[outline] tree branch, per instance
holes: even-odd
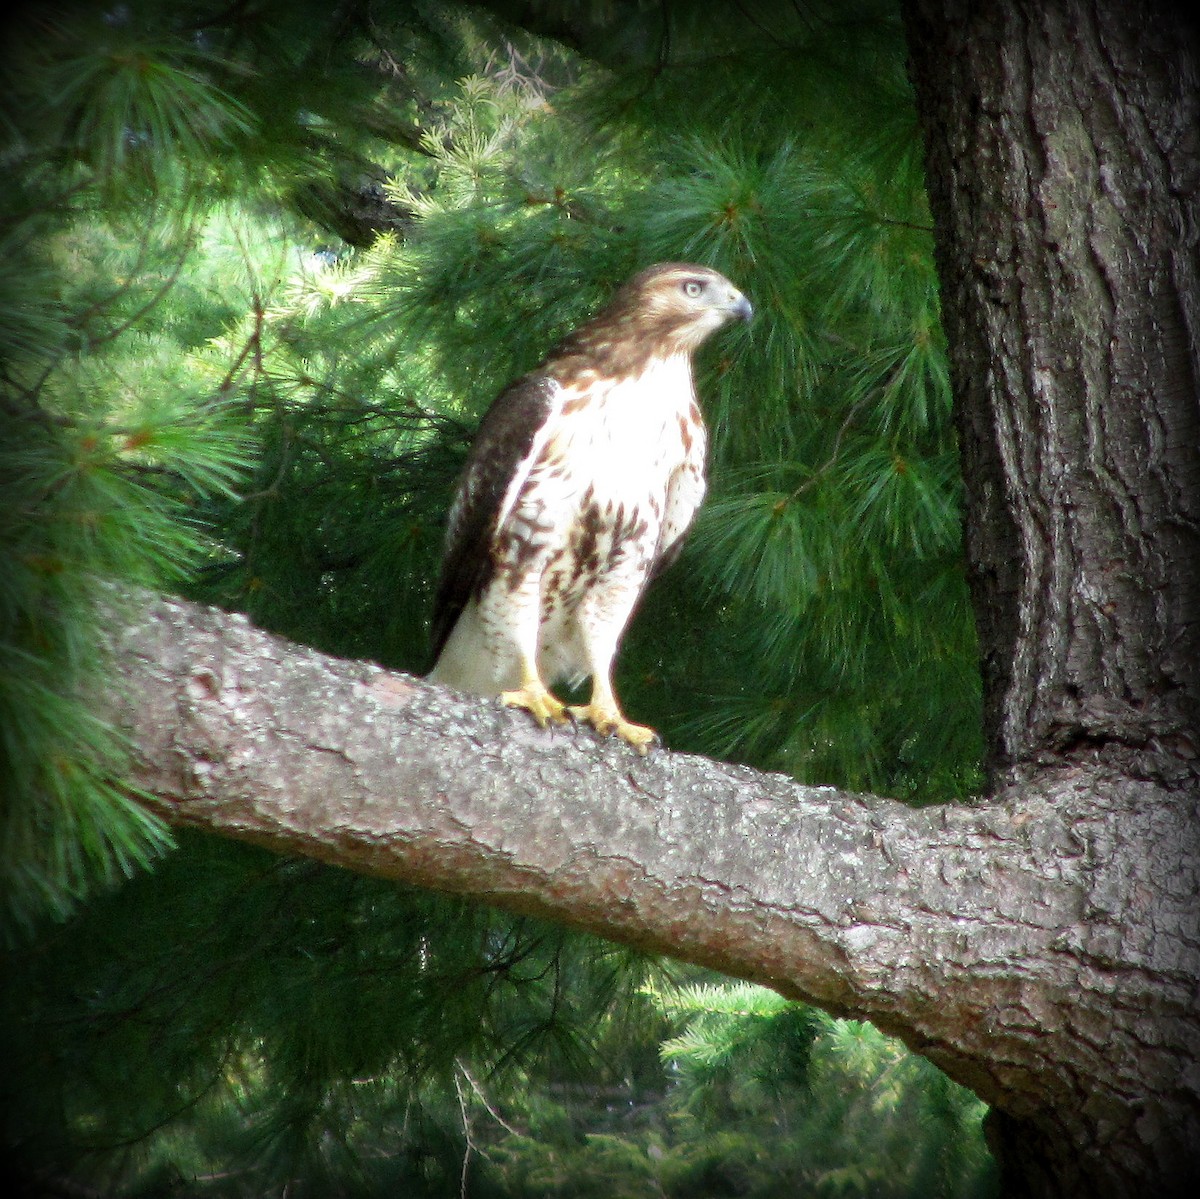
[[[799,785],[785,777],[663,751],[643,760],[619,742],[600,743],[589,730],[541,731],[521,714],[367,664],[332,659],[257,630],[245,618],[175,600],[137,597],[113,637],[122,689],[107,698],[140,760],[133,778],[168,821],[558,921],[762,983],[835,1012],[865,1017],[898,1035],[990,1101],[1025,1109],[1081,1102],[1080,1082],[1057,1067],[1061,1035],[1075,1039],[1082,1019],[1108,1079],[1137,1075],[1148,1027],[1194,1025],[1190,1011],[1198,941],[1190,899],[1200,883],[1190,813],[1148,784],[1076,773],[977,806],[915,810],[885,799]],[[1160,904],[1153,920],[1129,920],[1130,905]],[[1163,1070],[1179,1070],[1175,1054],[1163,1052]]]

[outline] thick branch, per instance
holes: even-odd
[[[867,1017],[901,1036],[992,1102],[1023,1115],[1055,1103],[1077,1111],[1099,1080],[1136,1095],[1146,1088],[1146,1057],[1157,1055],[1151,1073],[1179,1078],[1180,1056],[1200,1057],[1200,1043],[1189,1013],[1198,956],[1191,901],[1200,882],[1188,810],[1139,784],[1113,779],[1099,787],[1081,772],[985,806],[912,810],[892,801],[797,785],[784,777],[662,751],[642,760],[620,743],[599,743],[589,731],[541,732],[525,716],[365,664],[331,659],[258,631],[242,618],[176,601],[146,599],[133,605],[115,644],[125,688],[112,698],[142,760],[134,778],[170,821],[568,923],[759,982],[833,1010]],[[1073,1071],[1061,1069],[1068,1041]]]

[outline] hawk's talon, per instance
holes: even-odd
[[[608,737],[614,734],[633,747],[643,756],[647,754],[650,746],[659,740],[658,734],[649,727],[635,724],[627,720],[618,709],[589,704],[569,707],[567,711],[573,720],[589,723],[601,737]]]
[[[551,693],[539,681],[533,681],[516,690],[502,692],[500,696],[502,704],[508,707],[518,707],[530,712],[540,727],[545,728],[550,724],[563,724],[568,722],[567,707]]]

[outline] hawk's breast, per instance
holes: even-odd
[[[564,382],[553,399],[552,412],[505,500],[506,513],[493,542],[496,587],[507,593],[538,589],[539,651],[547,677],[568,677],[590,673],[578,622],[612,629],[614,643],[654,567],[667,532],[673,538],[688,523],[703,494],[704,430],[695,404],[689,359],[683,356],[656,361],[638,375],[617,380]],[[689,497],[680,512],[679,494]]]

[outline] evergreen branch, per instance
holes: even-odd
[[[228,6],[215,12],[203,12],[190,21],[180,21],[178,27],[182,33],[195,33],[205,30],[224,29],[241,24],[253,4],[253,0],[233,0]]]
[[[266,487],[244,494],[241,498],[241,503],[257,505],[256,514],[251,527],[257,525],[262,501],[276,497],[280,494],[282,484],[291,466],[296,444],[294,437],[284,435],[280,440],[281,447],[278,464],[271,482]],[[252,535],[251,545],[254,539]]]
[[[735,0],[734,6],[747,22],[752,25],[766,36],[768,40],[781,47],[789,44],[777,36],[769,27],[762,22],[739,0]]]
[[[69,208],[66,202],[77,196],[87,196],[96,186],[95,175],[85,175],[47,197],[39,197],[37,204],[26,208],[5,210],[4,215],[7,236],[9,229],[26,238],[35,237],[46,218],[53,216],[63,218],[74,214],[76,210]],[[35,169],[39,164],[35,155],[30,155],[25,164]]]
[[[45,1199],[109,1199],[110,1193],[40,1169],[34,1173],[32,1179],[37,1185],[39,1194]]]
[[[902,228],[931,235],[935,233],[934,227],[930,224],[921,224],[901,219],[884,216],[876,212],[872,212],[872,217],[877,224]]]
[[[776,513],[780,513],[808,490],[819,482],[836,464],[840,455],[841,445],[855,418],[872,397],[870,393],[866,393],[849,408],[836,433],[831,451],[826,460],[806,479],[789,494],[778,501],[773,508]]]
[[[806,12],[798,0],[791,0],[792,7],[798,18],[809,26],[810,33],[815,27],[816,23],[815,19],[811,13]]]
[[[377,421],[385,425],[417,427],[426,426],[465,441],[470,439],[474,426],[442,410],[432,407],[410,395],[401,396],[399,406],[371,401],[354,392],[350,392],[328,381],[317,379],[308,374],[295,374],[284,371],[274,372],[264,369],[262,373],[264,379],[282,391],[292,384],[309,388],[341,402],[336,404],[327,404],[306,400],[291,406],[291,410],[322,421],[349,426]]]
[[[132,1136],[118,1140],[101,1142],[95,1141],[87,1145],[86,1151],[95,1154],[109,1154],[143,1145],[156,1134],[175,1122],[186,1113],[194,1110],[201,1101],[218,1087],[228,1068],[233,1052],[231,1043],[205,1082],[180,1104],[151,1125],[145,1126]]]
[[[408,67],[393,55],[380,31],[373,13],[369,6],[364,14],[365,34],[378,55],[381,64],[392,78],[403,82],[407,94],[415,104],[419,112],[432,120],[434,112],[433,102],[414,87]],[[395,122],[388,135],[410,150],[426,157],[437,157],[426,141],[427,127],[411,124],[405,125]]]
[[[20,397],[7,395],[0,397],[0,404],[8,415],[18,420],[31,421],[44,426],[63,429],[79,427],[80,422],[73,418],[63,414],[50,412],[36,401],[37,392],[43,384],[47,375],[43,375],[41,381],[31,389],[18,388]],[[21,404],[20,400],[27,401]]]
[[[551,195],[540,195],[533,193],[526,193],[524,203],[529,206],[542,206],[553,207],[566,214],[570,218],[591,223],[599,223],[585,207],[576,201],[570,200],[562,187],[555,187]]]
[[[84,311],[66,320],[68,327],[78,328],[86,336],[88,349],[93,352],[104,344],[115,340],[138,324],[140,320],[155,308],[177,283],[194,248],[199,232],[198,224],[194,226],[185,238],[176,260],[166,277],[152,293],[148,299],[128,317],[98,336],[86,333],[87,322],[116,303],[118,299],[135,285],[141,273],[140,265],[142,250],[139,250],[139,264],[118,290],[101,300],[95,302]],[[149,240],[148,236],[140,243],[148,254]]]
[[[44,423],[51,424],[59,423],[59,416],[50,414],[38,401],[38,396],[67,356],[63,354],[52,358],[46,362],[35,382],[26,388],[22,389],[24,398],[28,400],[28,407],[22,414],[28,417],[33,416],[39,412],[45,415],[35,417]]]

